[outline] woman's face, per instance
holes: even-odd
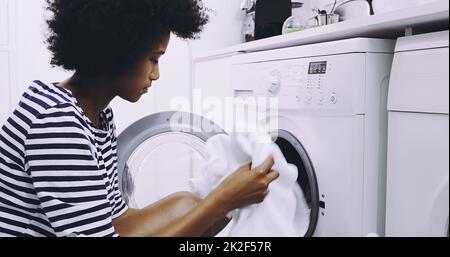
[[[160,75],[159,70],[159,59],[166,51],[170,38],[170,32],[161,37],[157,44],[146,54],[138,62],[135,68],[127,73],[116,81],[116,88],[118,96],[130,102],[136,102],[146,93],[152,85],[152,82],[159,79]]]

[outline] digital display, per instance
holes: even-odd
[[[308,74],[312,75],[317,74],[326,74],[327,70],[327,62],[325,61],[323,62],[311,62],[309,66],[309,70]]]

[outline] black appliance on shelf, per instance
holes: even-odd
[[[292,14],[292,7],[291,0],[257,0],[256,4],[255,13],[255,38],[256,40],[270,37],[280,35],[282,34],[282,27],[284,23]]]

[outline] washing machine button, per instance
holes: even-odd
[[[336,93],[333,93],[330,98],[330,102],[333,104],[337,104],[338,100],[337,95]]]
[[[321,92],[320,91],[318,98],[318,100],[319,104],[323,104],[324,100],[324,94]]]

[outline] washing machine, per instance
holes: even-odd
[[[389,97],[388,173],[387,178],[387,198],[386,235],[395,237],[399,236],[416,237],[444,237],[449,235],[449,70],[449,31],[438,32],[402,38],[398,40],[393,66]]]
[[[276,98],[279,104],[277,116],[278,124],[275,141],[283,152],[288,162],[297,166],[299,172],[298,185],[304,194],[310,210],[310,225],[304,236],[365,236],[372,233],[384,235],[385,194],[385,158],[387,118],[386,106],[388,86],[395,41],[360,38],[238,55],[233,57],[231,71],[233,92],[236,97],[251,97]],[[225,132],[208,119],[192,114],[167,112],[150,116],[132,125],[118,137],[120,187],[130,207],[141,208],[174,192],[190,190],[189,179],[198,175],[207,155],[204,143],[213,136]],[[205,133],[202,125],[207,124],[209,133]],[[225,223],[218,227],[217,231],[225,227]]]
[[[310,227],[313,236],[340,237],[366,236],[375,234],[384,236],[385,206],[385,182],[386,160],[385,156],[387,125],[387,95],[395,42],[391,40],[358,38],[242,55],[234,57],[232,72],[234,77],[233,84],[235,96],[276,97],[279,103],[277,118],[279,131],[276,142],[280,147],[289,163],[295,164],[299,171],[299,181],[311,210]]]

